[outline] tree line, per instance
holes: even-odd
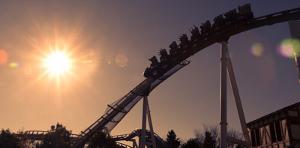
[[[29,147],[44,148],[71,148],[72,140],[71,131],[66,129],[66,127],[61,124],[57,123],[56,125],[52,125],[49,131],[42,138],[38,140],[26,139],[26,137],[20,137],[22,134],[22,132],[14,133],[7,129],[7,130],[2,129],[0,133],[0,148],[25,148]],[[174,130],[170,130],[167,134],[166,139],[164,139],[164,145],[159,147],[168,148],[218,148],[219,142],[218,126],[212,127],[207,127],[202,131],[195,131],[195,137],[190,138],[186,141],[181,140],[176,134]],[[106,134],[102,132],[100,132],[92,136],[88,142],[88,148],[123,148],[123,146],[119,145],[111,136]],[[229,131],[230,136],[234,137],[238,139],[243,139],[240,133],[233,130]],[[237,145],[236,147],[242,147]]]

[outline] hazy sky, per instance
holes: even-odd
[[[0,33],[0,128],[8,128],[15,131],[32,129],[45,130],[49,129],[51,124],[60,122],[75,133],[85,129],[103,114],[107,104],[111,103],[124,95],[137,84],[144,79],[142,75],[145,67],[149,65],[148,58],[156,54],[160,48],[167,48],[171,41],[177,40],[180,34],[187,33],[192,27],[240,5],[251,2],[255,17],[278,11],[299,7],[300,1],[296,0],[256,0],[252,1],[236,0],[225,0],[221,1],[203,0],[182,1],[178,0],[150,1],[142,0],[138,1],[54,0],[6,0],[0,0],[0,18],[1,22]],[[231,38],[229,42],[229,46],[243,104],[247,122],[251,121],[266,114],[299,101],[300,95],[297,73],[293,60],[283,55],[284,51],[279,50],[282,42],[290,37],[287,23],[282,23],[245,32]],[[220,45],[216,44],[191,57],[189,65],[169,79],[149,95],[154,129],[164,138],[168,130],[173,129],[183,139],[193,136],[196,129],[201,129],[203,125],[215,125],[219,123],[219,64]],[[41,66],[41,60],[53,46],[60,48],[66,48],[76,60],[72,73],[61,78],[59,83],[54,79],[45,74],[45,70]],[[112,134],[124,134],[141,127],[141,105],[139,102],[135,107],[113,131]],[[236,108],[234,104],[231,89],[229,89],[228,118],[229,126],[240,129]]]

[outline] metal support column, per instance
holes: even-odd
[[[150,108],[149,104],[148,99],[145,100],[147,104],[148,113],[147,111],[148,115],[148,122],[151,134],[152,148],[156,148],[156,141],[155,140],[153,126],[150,112]]]
[[[221,131],[220,144],[220,148],[226,148],[227,146],[226,140],[227,132],[227,70],[226,66],[227,60],[227,53],[228,49],[227,45],[227,41],[223,41],[222,43],[221,41],[221,64],[220,83],[220,87],[221,85],[220,92],[220,99],[221,117],[220,127]]]
[[[243,132],[244,137],[248,145],[250,145],[250,139],[247,128],[245,117],[243,109],[242,104],[240,97],[238,88],[232,64],[230,57],[229,51],[227,49],[227,68],[230,81],[230,82],[232,89],[235,100],[238,113],[242,130]]]
[[[147,148],[148,147],[146,140],[147,134],[147,129],[146,131],[147,124],[146,126],[147,122],[147,117],[148,119],[148,124],[149,124],[151,140],[152,148],[156,148],[156,142],[155,140],[153,126],[151,117],[149,104],[148,101],[148,95],[150,94],[146,93],[148,94],[143,97],[143,107],[142,124],[142,128],[141,135],[139,141],[139,148],[145,148],[147,144]]]
[[[139,148],[145,148],[146,142],[146,128],[147,112],[148,109],[147,104],[147,97],[149,96],[144,96],[143,101],[143,106],[142,121],[142,128],[141,135],[139,141]]]

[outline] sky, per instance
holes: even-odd
[[[299,7],[300,1],[294,0],[255,0],[251,1],[243,0],[200,0],[183,1],[177,0],[151,1],[139,1],[61,0],[0,0],[0,18],[1,22],[0,33],[0,128],[15,130],[49,130],[50,126],[58,122],[63,124],[74,133],[78,133],[86,128],[103,114],[107,105],[122,97],[144,79],[142,73],[149,64],[148,58],[158,53],[159,49],[166,48],[183,33],[188,33],[192,27],[243,4],[251,3],[254,16],[260,16],[279,11]],[[260,28],[245,32],[230,38],[229,43],[229,48],[237,80],[247,122],[251,121],[288,105],[299,102],[300,94],[295,62],[289,56],[289,52],[281,49],[282,45],[290,36],[287,22],[274,25]],[[220,44],[214,44],[190,58],[191,63],[162,84],[150,94],[149,101],[155,132],[164,137],[170,129],[174,130],[181,139],[187,139],[194,136],[195,130],[201,130],[204,125],[209,126],[218,125],[220,118],[219,102]],[[73,67],[70,72],[57,78],[48,74],[43,66],[43,61],[52,48],[64,49],[74,60]],[[112,132],[113,135],[129,133],[135,129],[141,128],[142,105],[140,101]],[[240,126],[232,92],[228,88],[228,125],[240,131]]]

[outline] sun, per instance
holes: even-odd
[[[73,65],[72,59],[68,53],[62,50],[57,49],[52,51],[45,56],[42,63],[45,70],[47,74],[53,77],[60,77],[64,76],[69,73],[70,73]]]

